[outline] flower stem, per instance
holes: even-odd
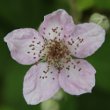
[[[78,23],[79,21],[80,14],[78,10],[77,9],[77,4],[76,0],[68,0],[68,1],[70,8],[70,12],[72,16],[74,19],[75,23]]]

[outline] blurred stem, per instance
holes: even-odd
[[[70,12],[72,16],[74,19],[75,23],[78,23],[79,22],[80,14],[80,13],[77,8],[77,4],[76,0],[68,0],[68,1],[70,8]]]
[[[61,89],[51,98],[57,101],[61,101],[64,97],[64,95],[65,95],[63,90]]]

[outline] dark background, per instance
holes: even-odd
[[[92,13],[97,12],[104,14],[110,18],[110,0],[0,0],[0,110],[40,110],[40,104],[35,106],[31,106],[27,105],[23,97],[22,93],[22,89],[23,79],[26,72],[29,68],[31,66],[24,66],[17,63],[11,58],[9,51],[6,44],[4,43],[3,39],[6,34],[11,31],[18,28],[26,28],[24,27],[38,28],[40,24],[43,20],[44,15],[56,10],[57,9],[61,8],[65,9],[68,13],[72,15],[75,20],[76,23],[81,22],[88,22],[89,18]],[[97,70],[96,79],[96,85],[94,89],[93,90],[92,94],[85,94],[77,97],[75,96],[67,95],[67,97],[59,102],[61,110],[110,110],[110,34],[109,29],[106,36],[106,40],[104,44],[95,54],[88,58],[87,59],[96,69]]]

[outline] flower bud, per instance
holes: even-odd
[[[109,21],[107,17],[98,13],[93,13],[95,14],[92,14],[89,20],[91,22],[93,22],[99,25],[107,31],[108,30],[110,25]]]
[[[51,99],[47,101],[41,103],[41,110],[59,110],[60,108],[58,102],[54,100]]]

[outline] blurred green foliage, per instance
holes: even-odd
[[[4,43],[3,38],[7,33],[17,28],[29,27],[36,28],[36,30],[42,21],[44,16],[45,15],[59,8],[63,8],[64,9],[73,16],[75,16],[72,18],[77,18],[77,16],[79,16],[77,20],[79,22],[87,21],[85,22],[87,22],[91,14],[95,12],[99,12],[106,15],[110,20],[110,0],[0,0],[0,110],[40,110],[40,104],[35,106],[31,106],[27,105],[23,97],[22,90],[23,79],[26,72],[29,68],[31,66],[23,66],[15,62],[11,57],[8,49],[6,44]],[[108,30],[106,37],[106,41],[102,47],[102,48],[97,51],[94,55],[86,59],[91,62],[97,70],[96,79],[96,85],[94,89],[92,94],[85,94],[77,97],[75,96],[66,95],[67,97],[63,100],[59,102],[61,106],[61,110],[99,110],[110,110],[110,54],[110,33]]]

